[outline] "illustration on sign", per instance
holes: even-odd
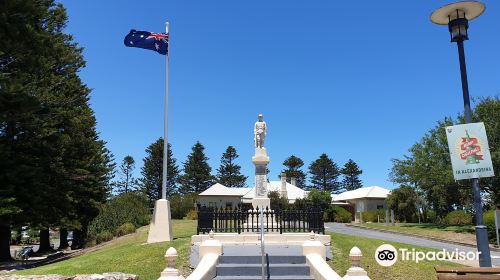
[[[483,123],[472,123],[468,124],[458,125],[446,127],[446,132],[453,170],[454,178],[458,180],[485,177],[490,177],[494,176],[485,128]]]
[[[460,156],[462,160],[466,160],[466,164],[476,164],[480,163],[480,160],[483,160],[483,155],[479,154],[481,153],[481,147],[478,141],[478,138],[472,137],[469,134],[467,130],[465,130],[466,134],[466,137],[462,137],[462,142],[461,140],[460,148],[462,152]]]

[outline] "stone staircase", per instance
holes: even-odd
[[[216,276],[213,280],[258,280],[262,279],[262,256],[233,256],[223,255],[219,257],[219,263],[216,268]],[[310,276],[310,269],[304,256],[290,256],[266,256],[266,268],[265,270],[267,275],[265,279],[272,280],[311,280],[315,279]]]

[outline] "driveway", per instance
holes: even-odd
[[[355,227],[350,227],[340,223],[325,223],[325,229],[330,232],[363,237],[383,240],[390,242],[396,242],[408,244],[416,246],[425,247],[440,250],[444,249],[451,252],[457,249],[461,251],[470,252],[477,252],[476,248],[460,245],[421,238],[408,236],[395,233],[390,233]],[[492,264],[495,266],[500,266],[500,252],[491,251]],[[461,264],[474,265],[474,263],[468,263],[460,262]],[[475,266],[479,266],[476,263]]]

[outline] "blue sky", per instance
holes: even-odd
[[[365,185],[395,187],[388,179],[392,158],[400,158],[428,129],[445,116],[456,116],[463,108],[456,44],[450,44],[447,27],[434,25],[429,20],[430,12],[448,2],[442,1],[148,1],[62,1],[69,13],[68,31],[83,48],[87,66],[81,73],[82,80],[92,89],[91,105],[96,114],[100,135],[119,161],[128,153],[136,159],[138,177],[145,148],[163,134],[164,57],[152,51],[124,47],[123,39],[130,29],[162,32],[166,18],[171,21],[169,140],[179,164],[184,161],[192,146],[198,139],[205,147],[214,175],[224,149],[230,144],[236,147],[243,173],[249,177],[247,184],[253,184],[253,123],[261,112],[270,127],[266,144],[270,158],[270,180],[276,180],[285,158],[294,153],[305,161],[304,169],[322,153],[326,153],[341,166],[351,157],[363,170],[362,179]],[[487,7],[484,15],[470,23],[469,33],[471,40],[465,43],[471,97],[497,95],[500,91],[499,29],[500,1],[484,1]]]

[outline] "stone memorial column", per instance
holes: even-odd
[[[266,150],[264,147],[264,141],[267,134],[267,124],[263,120],[263,115],[259,113],[258,120],[254,126],[255,155],[252,157],[252,161],[255,166],[255,196],[252,201],[252,205],[254,208],[259,207],[259,208],[264,207],[270,207],[270,199],[266,196],[268,195],[267,184],[267,166],[270,160]]]

